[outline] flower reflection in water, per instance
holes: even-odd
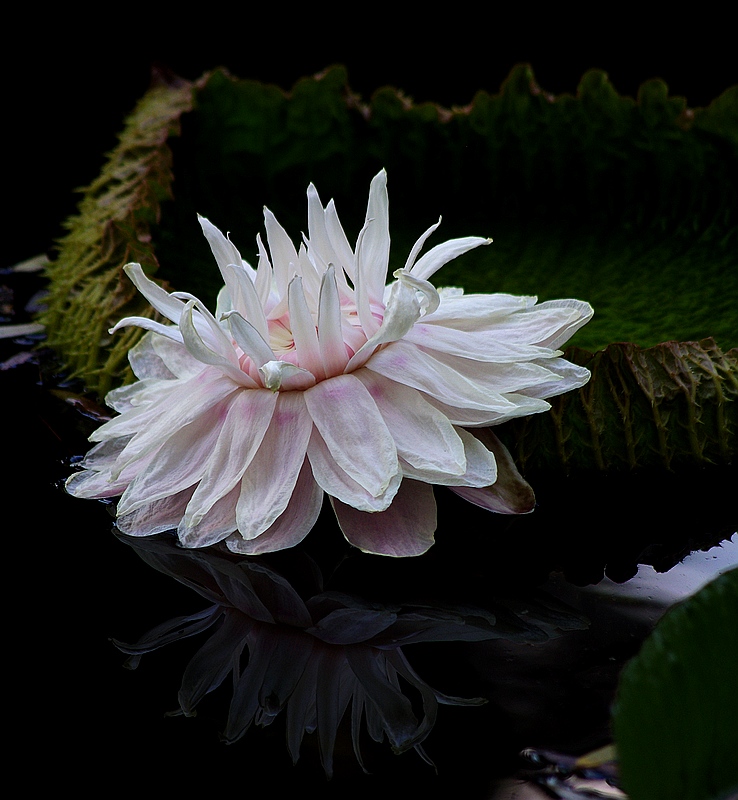
[[[126,666],[137,668],[142,655],[179,640],[207,632],[210,636],[185,667],[178,697],[180,709],[174,714],[193,715],[199,702],[228,679],[233,679],[233,693],[222,739],[229,744],[238,741],[253,725],[268,726],[284,711],[286,720],[287,746],[293,762],[297,762],[305,733],[315,733],[325,774],[332,775],[334,749],[340,724],[350,706],[351,735],[357,760],[366,771],[359,743],[364,727],[372,740],[381,744],[385,736],[395,754],[414,749],[428,764],[434,764],[421,746],[435,725],[439,705],[480,705],[487,701],[482,698],[466,699],[447,695],[429,686],[411,666],[402,647],[421,642],[480,641],[504,636],[519,639],[548,638],[526,618],[516,627],[506,618],[504,630],[496,628],[496,616],[483,608],[425,604],[385,605],[340,592],[322,590],[320,571],[306,555],[315,574],[314,593],[304,600],[288,580],[261,560],[180,548],[173,537],[164,535],[143,539],[120,536],[149,565],[190,587],[213,604],[201,612],[169,620],[153,628],[135,644],[113,643],[130,656]]]

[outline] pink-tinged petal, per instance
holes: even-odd
[[[434,544],[434,535],[437,525],[436,505],[432,487],[424,483],[405,479],[388,510],[377,513],[364,513],[334,498],[331,501],[340,527],[346,539],[352,544],[364,552],[380,555],[402,557],[422,555]]]
[[[402,481],[402,473],[398,465],[398,471],[391,479],[384,493],[374,496],[348,474],[336,461],[318,431],[314,427],[308,447],[308,457],[315,480],[326,493],[358,509],[369,512],[383,511],[390,505]]]
[[[397,341],[378,351],[370,358],[365,367],[390,379],[419,390],[450,405],[489,411],[504,412],[513,407],[513,403],[506,399],[497,391],[484,391],[475,381],[476,376],[462,375],[454,366],[450,367],[411,344],[403,341]]]
[[[138,409],[134,409],[109,423],[108,433],[113,436],[123,436],[136,433],[123,451],[119,460],[119,469],[132,460],[139,459],[153,448],[157,448],[178,430],[207,412],[239,389],[231,381],[216,370],[206,370],[191,380],[180,382],[163,396],[159,403],[138,413]],[[96,439],[101,440],[110,436],[102,436],[104,426],[94,433]]]
[[[490,511],[503,514],[524,514],[533,511],[535,504],[535,496],[532,488],[519,472],[507,448],[489,428],[476,430],[475,434],[494,455],[498,466],[498,474],[495,483],[487,487],[474,488],[462,487],[449,487],[465,500]]]
[[[239,493],[239,487],[235,486],[232,490],[219,498],[197,522],[193,522],[192,518],[187,516],[187,511],[178,525],[177,533],[180,543],[186,548],[201,548],[210,546],[225,539],[236,530],[236,516],[235,511]],[[187,506],[188,510],[192,501]]]
[[[236,389],[233,382],[224,377],[220,371],[207,369],[188,381],[161,381],[156,388],[155,403],[147,390],[150,387],[138,387],[142,391],[135,402],[121,414],[98,428],[89,437],[91,442],[102,442],[112,439],[129,438],[137,434],[148,434],[161,416],[168,412],[170,399],[176,403],[182,399],[182,395],[191,392],[194,396],[195,404],[204,401],[208,407],[216,403]],[[160,444],[164,437],[179,427],[181,412],[173,414],[174,418],[168,420],[169,428],[159,433],[152,431]],[[216,390],[223,390],[212,398],[209,393],[214,384],[218,384]],[[193,418],[189,418],[184,423],[190,422]]]
[[[73,473],[66,481],[65,490],[74,497],[86,499],[99,499],[117,497],[125,490],[127,483],[120,481],[111,481],[109,472],[96,472],[88,470]]]
[[[289,362],[277,360],[265,363],[259,369],[265,387],[272,391],[285,391],[304,390],[315,384],[315,376],[309,371],[296,366]]]
[[[238,312],[234,311],[224,315],[223,319],[227,321],[231,333],[235,342],[254,363],[258,368],[268,362],[276,359],[274,352],[257,329]]]
[[[552,301],[529,306],[519,311],[492,320],[487,324],[481,319],[473,329],[480,330],[488,330],[501,341],[517,344],[529,344],[554,349],[568,338],[587,321],[591,307],[578,301]],[[437,319],[443,305],[432,319]]]
[[[241,370],[236,352],[231,342],[214,320],[206,340],[202,337],[194,318],[194,311],[195,301],[189,301],[182,315],[179,328],[182,334],[185,346],[192,356],[202,363],[218,367],[236,383],[247,388],[256,388],[257,384],[252,378]],[[211,316],[208,311],[204,316],[209,323]]]
[[[126,385],[110,391],[105,398],[106,405],[119,413],[123,413],[139,406],[143,406],[150,402],[150,398],[158,396],[162,383],[161,379],[143,379],[131,384]],[[174,381],[173,377],[169,380]]]
[[[318,335],[321,358],[325,375],[331,377],[340,374],[346,365],[348,356],[342,333],[342,329],[340,299],[335,274],[335,268],[331,265],[324,274],[321,285],[318,308]]]
[[[299,276],[295,276],[289,283],[288,300],[291,326],[298,363],[300,367],[309,370],[319,381],[324,377],[324,373],[316,325],[309,308],[303,291],[302,280]]]
[[[278,397],[273,416],[259,448],[241,480],[241,491],[236,511],[237,524],[240,535],[245,539],[252,539],[265,532],[286,509],[306,458],[306,452],[313,425],[301,392],[281,392]]]
[[[324,210],[315,186],[311,183],[307,189],[308,205],[308,231],[310,250],[315,252],[326,265],[336,263],[337,257],[330,240],[327,230]]]
[[[379,327],[380,323],[372,313],[371,290],[369,278],[370,267],[364,267],[363,260],[366,256],[363,246],[363,242],[374,221],[367,219],[358,236],[354,259],[354,295],[357,313],[362,328],[367,338],[372,337]],[[376,306],[380,307],[378,300]]]
[[[421,315],[421,307],[416,295],[415,289],[403,280],[398,280],[391,288],[383,319],[380,327],[353,356],[346,366],[346,371],[353,371],[364,365],[379,345],[397,341],[405,336],[412,328]]]
[[[439,293],[435,286],[427,280],[419,278],[404,270],[396,270],[393,274],[397,280],[422,295],[420,302],[424,314],[432,314],[439,307],[441,298]]]
[[[272,290],[273,278],[273,271],[270,260],[262,241],[260,234],[257,234],[258,264],[254,283],[260,303],[267,314],[271,310],[270,305],[270,298]]]
[[[392,478],[399,472],[395,443],[372,397],[362,382],[354,375],[345,374],[318,383],[305,392],[305,400],[309,413],[336,463],[352,478],[363,487],[375,498],[385,494]]]
[[[307,239],[300,246],[298,254],[298,273],[302,280],[302,288],[309,307],[313,315],[314,326],[322,276],[328,266],[317,251],[313,250],[309,253],[307,249]]]
[[[208,460],[207,467],[188,506],[180,530],[180,536],[189,529],[198,527],[216,502],[231,491],[241,479],[258,449],[270,424],[276,405],[277,395],[267,390],[245,390],[235,393],[225,414],[221,416],[221,428],[219,437]],[[234,502],[233,517],[235,530],[235,504],[238,499],[238,493]]]
[[[237,532],[231,535],[226,541],[227,548],[233,552],[249,555],[257,555],[293,547],[303,540],[317,521],[322,505],[323,491],[315,481],[308,463],[305,458],[287,507],[268,529],[253,539],[245,539]]]
[[[419,468],[402,459],[401,464],[405,476],[430,484],[453,486],[465,486],[480,487],[490,485],[496,481],[498,473],[496,461],[494,453],[487,449],[483,443],[469,432],[461,428],[456,428],[456,432],[463,444],[466,463],[466,469],[461,475],[432,468]]]
[[[184,490],[188,487],[193,486],[202,479],[221,432],[221,416],[228,411],[228,400],[222,403],[175,432],[165,440],[151,463],[140,471],[127,488],[118,506],[118,514],[126,515],[140,507]]]
[[[127,535],[139,537],[152,535],[171,530],[176,530],[184,514],[186,506],[194,491],[194,485],[185,490],[144,505],[125,515],[118,515],[116,525],[121,532]]]
[[[552,356],[553,351],[546,347],[501,339],[495,334],[494,327],[484,331],[467,331],[432,323],[426,323],[425,319],[415,324],[403,339],[423,348],[436,350],[452,356],[487,362],[504,363],[518,363]]]
[[[110,470],[130,439],[127,437],[122,437],[104,441],[94,446],[84,457],[78,465],[86,470],[101,471]]]
[[[492,244],[492,239],[479,237],[465,237],[447,241],[434,247],[415,263],[411,271],[412,275],[417,278],[427,280],[445,264],[463,254],[482,245]]]
[[[459,357],[427,348],[421,352],[427,364],[432,361],[434,370],[442,370],[450,374],[455,372],[460,378],[473,384],[483,393],[489,395],[496,393],[504,395],[517,392],[523,392],[531,388],[545,385],[550,386],[563,382],[563,377],[548,368],[549,360],[543,359],[538,361],[487,363],[468,358]],[[550,390],[546,396],[557,392]]]
[[[361,370],[355,374],[368,389],[378,408],[396,444],[398,456],[420,469],[432,469],[442,473],[460,475],[466,471],[466,460],[463,443],[456,431],[445,415],[426,401],[420,392],[382,377],[368,370]]]

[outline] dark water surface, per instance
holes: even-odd
[[[396,560],[359,554],[344,543],[330,514],[324,514],[302,548],[238,565],[238,559],[181,551],[168,535],[132,542],[116,535],[108,505],[69,498],[60,487],[74,457],[84,453],[96,413],[73,384],[63,384],[33,338],[0,339],[7,614],[9,621],[12,730],[19,743],[39,754],[38,770],[25,776],[29,786],[65,785],[84,791],[216,791],[226,789],[311,793],[324,797],[400,796],[410,792],[431,796],[494,797],[496,782],[523,767],[519,752],[530,747],[577,755],[610,743],[609,712],[619,673],[665,610],[719,572],[738,565],[736,469],[695,470],[687,473],[592,476],[528,476],[539,497],[536,512],[519,520],[494,517],[439,491],[438,543],[421,559]],[[287,671],[306,640],[317,635],[322,649],[338,629],[306,632],[295,611],[306,602],[316,623],[338,608],[348,615],[342,636],[396,653],[403,636],[410,639],[401,649],[422,685],[454,697],[485,699],[485,705],[442,705],[423,747],[437,771],[412,750],[397,756],[362,732],[363,773],[353,750],[349,714],[336,732],[333,779],[326,780],[317,735],[306,735],[295,766],[285,743],[294,720],[282,711],[267,728],[254,725],[233,745],[222,742],[234,687],[231,677],[198,704],[196,717],[171,716],[185,668],[215,628],[144,655],[135,671],[123,668],[127,657],[110,640],[134,644],[150,629],[173,618],[196,614],[212,605],[213,586],[226,605],[253,595],[282,624],[238,621],[252,659],[273,645],[277,654],[266,673],[274,680],[275,663]],[[4,275],[6,307],[24,308],[36,286],[30,276]],[[402,679],[400,683],[418,719],[423,718],[422,692]],[[325,656],[316,675],[317,687],[333,685],[329,666],[341,659]],[[247,578],[247,589],[233,583],[233,569]]]

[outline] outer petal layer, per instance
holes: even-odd
[[[366,514],[334,498],[331,499],[339,524],[347,540],[364,552],[399,557],[420,555],[428,550],[434,542],[434,533],[437,525],[435,501],[431,485],[405,479],[389,509],[379,513]]]

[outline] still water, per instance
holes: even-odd
[[[38,768],[25,778],[34,786],[73,786],[82,791],[264,791],[316,793],[321,797],[425,796],[479,798],[537,797],[532,786],[526,796],[517,779],[530,764],[519,755],[527,748],[577,756],[610,743],[609,712],[619,673],[665,610],[738,562],[733,469],[697,470],[676,475],[528,476],[538,495],[537,511],[520,519],[495,518],[439,491],[438,543],[421,559],[394,560],[360,554],[344,543],[330,513],[324,514],[303,547],[249,561],[221,553],[182,551],[168,535],[133,541],[116,533],[109,506],[69,498],[60,487],[73,459],[85,451],[96,411],[75,385],[62,382],[32,336],[3,338],[1,368],[7,605],[13,651],[10,699],[18,745],[39,752]],[[24,303],[29,290],[17,276],[4,276]]]

